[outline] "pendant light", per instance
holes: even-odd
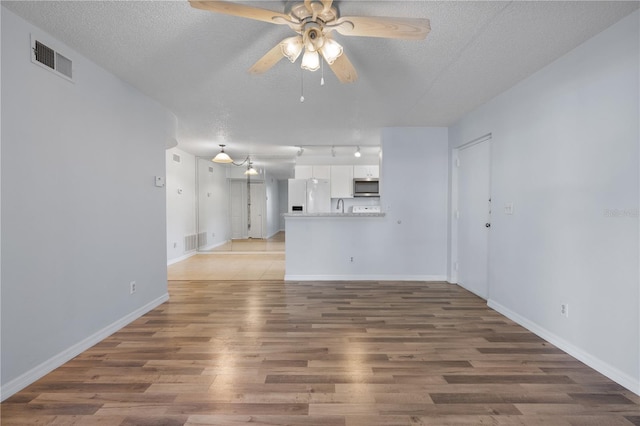
[[[249,160],[248,166],[246,172],[245,170],[244,174],[250,176],[254,176],[259,174],[257,170],[253,167],[253,163]]]
[[[213,162],[226,164],[234,162],[228,154],[224,152],[224,148],[225,146],[224,144],[220,144],[221,149],[219,153],[212,159]]]

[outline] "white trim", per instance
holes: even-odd
[[[217,247],[221,246],[230,242],[232,240],[226,240],[224,241],[206,246],[198,249],[197,253],[193,253],[196,254],[204,254],[201,252],[215,249]]]
[[[276,235],[281,232],[285,232],[282,230],[277,230],[270,235],[265,238],[268,239],[272,238]]]
[[[456,148],[458,151],[464,149],[468,148],[475,145],[492,139],[492,134],[491,132],[458,146]]]
[[[492,299],[487,302],[488,306],[559,348],[580,361],[607,377],[638,395],[640,395],[640,379],[631,376],[625,373],[574,345],[548,330],[520,315],[510,310]]]
[[[165,294],[130,313],[121,318],[90,336],[66,349],[1,387],[0,392],[0,401],[3,401],[67,362],[119,330],[163,303],[169,300],[169,293]]]
[[[285,274],[284,280],[287,281],[419,281],[436,282],[447,281],[446,275],[289,275]]]
[[[198,254],[198,252],[194,250],[182,256],[168,260],[167,262],[167,266],[169,266],[176,263],[187,259],[197,254]]]

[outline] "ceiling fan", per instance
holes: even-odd
[[[357,78],[357,72],[344,52],[342,47],[332,36],[333,30],[344,36],[357,36],[415,40],[425,39],[430,30],[429,19],[417,18],[370,17],[354,16],[341,17],[338,10],[333,4],[333,0],[306,0],[295,3],[284,13],[226,1],[209,1],[189,0],[192,7],[199,9],[288,26],[298,34],[285,39],[269,51],[249,69],[250,73],[259,74],[268,70],[284,57],[294,63],[304,50],[301,67],[311,71],[319,70],[322,57],[326,61],[340,82],[345,83],[354,82]]]

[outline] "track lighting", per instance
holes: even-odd
[[[300,147],[299,148],[298,152],[297,150],[297,155],[298,157],[302,156],[303,152],[304,152],[304,148]]]
[[[356,158],[360,158],[361,156],[360,147],[358,146],[355,151],[354,155]]]

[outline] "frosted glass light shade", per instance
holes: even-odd
[[[334,40],[326,37],[324,43],[320,50],[324,58],[329,65],[333,64],[336,59],[343,54],[343,48],[339,43]]]
[[[224,152],[219,152],[212,160],[213,162],[220,163],[230,163],[233,161],[229,156],[229,155]]]
[[[280,45],[282,50],[283,55],[288,58],[290,62],[294,63],[301,53],[303,48],[303,42],[301,36],[295,36],[286,39],[282,41]]]
[[[226,153],[224,151],[224,146],[226,145],[220,145],[221,149],[221,150],[212,160],[213,162],[220,163],[232,163],[233,161],[230,156]]]
[[[317,71],[320,67],[320,60],[319,55],[317,51],[312,51],[306,50],[303,56],[301,67],[304,69],[311,71]]]
[[[246,175],[254,176],[259,174],[255,168],[252,167],[254,166],[250,166],[244,173]]]

